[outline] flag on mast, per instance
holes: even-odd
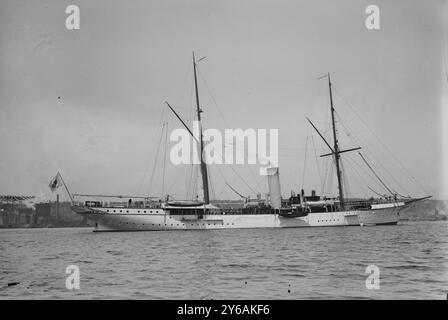
[[[56,176],[50,181],[49,186],[50,190],[53,192],[61,186],[60,177],[59,171]]]

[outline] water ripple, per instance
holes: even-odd
[[[389,226],[338,228],[224,230],[212,232],[184,232],[94,233],[87,229],[36,229],[0,230],[0,299],[168,299],[396,299],[445,299],[448,286],[448,222],[409,222],[393,227]],[[66,289],[66,269],[67,265],[77,265],[80,269],[80,290],[70,290]],[[366,267],[372,264],[379,267],[381,281],[379,290],[367,290],[366,285]]]

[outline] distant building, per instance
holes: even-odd
[[[88,226],[87,221],[84,217],[76,214],[71,210],[69,202],[51,202],[30,204],[25,201],[34,197],[22,196],[0,196],[0,228],[16,228],[39,227],[83,227]]]

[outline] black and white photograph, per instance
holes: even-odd
[[[188,0],[0,0],[0,300],[140,300],[175,301],[166,314],[203,318],[250,316],[264,320],[274,313],[276,300],[448,300],[448,1],[397,0]]]

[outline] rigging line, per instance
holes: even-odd
[[[356,137],[352,135],[351,134],[349,128],[348,130],[348,125],[346,125],[340,120],[341,125],[343,129],[345,129],[347,135],[354,144],[367,146],[364,149],[370,154],[372,158],[376,160],[380,166],[384,169],[389,176],[401,189],[406,191],[406,187],[405,189],[395,178],[390,172],[375,155],[375,152],[370,152],[370,148],[369,148],[368,144],[364,143],[362,139],[360,137]],[[339,119],[341,117],[337,114]],[[351,129],[353,130],[351,131],[357,131],[355,130]]]
[[[351,186],[355,186],[356,191],[359,191],[359,196],[364,196],[366,199],[368,196],[368,191],[366,188],[367,184],[359,173],[354,166],[350,166],[350,163],[353,161],[351,158],[346,158],[343,160],[347,162],[350,167],[350,170],[346,170],[345,173],[348,185],[350,183]],[[351,180],[356,180],[356,184],[351,184]],[[356,197],[355,193],[353,196]],[[354,172],[355,174],[351,173]],[[353,189],[350,190],[353,191]]]
[[[198,194],[198,185],[199,175],[198,170],[199,172],[199,167],[198,165],[194,165],[193,167],[192,174],[192,178],[191,199],[194,201]]]
[[[198,70],[198,72],[202,81],[204,84],[210,96],[225,124],[229,129],[230,127],[230,126],[224,115],[224,114],[219,106],[206,81],[200,70]],[[262,189],[258,181],[254,176],[254,174],[251,167],[249,165],[249,171],[256,184],[260,191]],[[247,151],[247,145],[245,145],[245,151]],[[237,152],[238,152],[238,150],[234,150]]]
[[[240,179],[254,194],[257,194],[257,192],[251,187],[250,186],[235,170],[232,166],[229,166],[230,168]]]
[[[163,164],[162,179],[162,194],[161,196],[163,199],[164,195],[164,191],[165,177],[166,159],[167,144],[168,130],[168,122],[166,122],[166,126],[165,141],[164,154],[163,158],[164,160]]]
[[[216,194],[214,188],[214,186],[212,182],[212,170],[209,170],[208,175],[210,189],[210,193],[211,197],[209,198],[214,199],[212,198],[216,196]]]
[[[377,192],[370,187],[368,186],[369,189],[377,195],[381,197],[385,197],[385,195],[382,195]]]
[[[311,139],[313,147],[315,157],[316,167],[318,172],[320,184],[322,187],[322,183],[321,170],[318,163],[318,158],[317,154],[314,140],[313,135],[311,135]]]
[[[210,89],[207,82],[199,69],[197,69],[197,70],[202,81],[207,90],[207,91],[211,98],[213,102],[224,122],[227,127],[230,128],[229,122],[226,119],[222,110],[219,106]],[[262,189],[260,186],[258,181],[254,177],[255,182],[260,190]],[[253,173],[251,167],[249,167],[249,171],[253,177]],[[256,193],[253,189],[249,187],[249,189]],[[243,180],[243,181],[248,187],[248,184]],[[236,171],[231,167],[234,172],[236,173]],[[247,152],[247,147],[245,144],[246,150]]]
[[[226,182],[226,185],[235,193],[239,196],[244,199],[248,199],[245,197],[235,189],[229,184]]]
[[[307,151],[308,147],[308,140],[309,136],[307,134],[306,138],[305,149],[305,153],[303,169],[302,176],[302,184],[301,188],[304,189],[305,176],[306,170]]]
[[[216,167],[222,178],[225,183],[227,183],[226,179],[223,174],[218,165],[217,167]]]
[[[361,182],[360,186],[367,186],[367,184],[365,180],[364,180],[362,176],[356,168],[357,167],[353,166],[351,168],[356,175],[359,179]],[[351,157],[347,157],[346,159],[353,163],[355,162]]]
[[[386,172],[389,176],[398,186],[400,188],[406,192],[406,188],[403,187],[395,178],[390,172],[375,155],[375,153],[374,152],[370,152],[370,148],[367,143],[363,142],[365,141],[359,137],[356,137],[350,133],[349,126],[342,122],[338,113],[336,112],[337,116],[340,120],[339,121],[343,129],[345,129],[347,134],[352,142],[352,143],[365,146],[364,150],[368,152],[371,156]],[[351,131],[357,131],[352,129],[351,127]],[[355,141],[358,140],[360,141]]]
[[[187,198],[188,196],[189,185],[189,181],[191,165],[192,164],[185,166],[189,169],[185,170],[184,190],[187,192]]]
[[[334,182],[334,176],[333,172],[335,168],[335,164],[334,161],[331,161],[329,167],[329,172],[328,179],[326,187],[326,194],[331,194],[332,190],[331,190],[333,186]]]
[[[444,44],[443,61],[445,74],[447,83],[448,83],[448,65],[447,60],[448,48],[447,44],[448,32],[444,37]]]
[[[194,81],[193,76],[190,81],[190,104],[189,119],[188,119],[190,123],[192,122],[195,116],[194,97]]]
[[[199,69],[197,69],[201,80],[206,88],[208,93],[212,100],[219,113],[225,124],[229,129],[230,127],[230,126],[216,100],[209,87],[207,82]],[[261,191],[261,188],[256,178],[254,178],[254,175],[251,167],[249,167],[249,171],[258,187]],[[248,147],[246,146],[245,146],[246,148]],[[245,180],[244,183],[246,183]]]
[[[187,69],[186,76],[183,82],[183,88],[185,88],[182,96],[182,100],[180,101],[185,101],[184,99],[188,97],[188,92],[191,95],[192,86],[193,78],[191,75],[193,70],[192,66],[189,63],[188,71]],[[190,86],[185,85],[189,82]],[[190,107],[191,109],[191,104]]]
[[[411,198],[409,197],[404,196],[396,191],[397,190],[392,189],[393,192],[399,196],[403,198]]]
[[[323,184],[321,187],[321,194],[325,194],[326,193],[327,185],[328,180],[329,172],[332,160],[326,159],[324,162],[324,169]],[[329,162],[330,160],[331,162]]]
[[[405,172],[408,177],[412,178],[418,187],[419,186],[425,193],[429,194],[422,184],[418,182],[416,178],[409,172],[403,164],[394,154],[381,140],[375,133],[362,118],[355,109],[333,86],[333,88],[336,93],[349,107],[362,122],[378,141],[389,153],[401,167],[401,169]]]
[[[346,134],[353,146],[354,145],[360,145],[364,146],[364,152],[365,151],[368,152],[370,154],[369,148],[368,145],[367,143],[364,143],[363,139],[356,137],[353,135],[351,133],[348,127],[345,123],[337,112],[335,112],[343,132]],[[353,130],[356,134],[356,130],[351,129]],[[380,162],[379,159],[378,162]],[[365,147],[366,146],[367,144],[367,147]]]
[[[321,186],[321,192],[319,193],[323,194],[325,193],[327,181],[328,179],[329,166],[332,164],[328,161],[332,161],[333,160],[326,159],[323,164],[324,166],[324,171],[323,182]]]
[[[190,179],[191,184],[190,186],[191,188],[189,190],[191,198],[192,199],[194,200],[198,192],[197,190],[197,186],[198,180],[197,181],[198,175],[198,171],[199,167],[196,165],[192,164],[191,171],[191,181]]]
[[[149,193],[150,195],[152,191],[152,189],[153,181],[156,167],[157,165],[159,154],[161,142],[162,140],[165,123],[162,120],[163,120],[163,116],[165,113],[165,109],[162,109],[161,117],[160,121],[161,120],[162,124],[160,133],[159,142],[157,147],[155,156],[154,160],[154,164],[152,170],[150,178]]]
[[[221,109],[217,103],[206,81],[198,67],[198,69],[197,70],[200,76],[200,78],[204,84],[210,96],[222,118],[228,128],[230,128],[230,126],[223,113]]]
[[[187,184],[186,188],[187,192],[187,196],[192,195],[193,193],[192,191],[194,186],[195,168],[195,163],[194,165],[193,163],[189,165],[189,169],[187,175]]]
[[[311,121],[308,117],[307,119],[308,121],[314,129],[322,139],[324,142],[328,147],[333,154],[334,152],[334,151],[332,147],[329,143],[320,132]]]
[[[226,185],[230,187],[233,191],[240,195],[240,193],[236,192],[236,191],[228,182],[224,176],[222,172],[219,167],[217,167],[218,171],[220,174],[222,178]],[[255,194],[257,193],[252,190]]]
[[[187,177],[187,189],[186,187],[187,193],[187,199],[190,195],[192,200],[194,200],[194,196],[197,192],[195,191],[196,185],[196,178],[195,180],[196,175],[195,170],[196,172],[196,165],[193,163],[191,163],[190,168],[189,177]],[[188,122],[191,123],[194,116],[194,106],[193,108],[194,102],[193,98],[194,86],[194,81],[193,77],[191,77],[190,84],[190,107],[188,117]],[[191,67],[190,72],[193,71]]]
[[[343,188],[344,186],[345,197],[349,198],[350,194],[352,197],[353,195],[351,192],[351,187],[348,180],[347,173],[345,169],[344,160],[340,159],[340,163],[342,180]]]
[[[236,171],[231,165],[228,165],[228,166],[238,177],[254,194],[257,194],[257,192],[251,187],[250,186]],[[223,153],[221,151],[220,156],[221,158],[223,163],[225,163],[225,161]]]
[[[353,163],[373,181],[380,187],[383,188],[387,193],[387,189],[384,189],[384,186],[377,181],[379,180],[376,179],[370,174],[366,171],[366,169],[356,162],[353,158],[349,158],[352,162]]]
[[[358,153],[361,157],[365,163],[374,174],[377,178],[389,192],[390,193],[394,196],[394,194],[385,184],[370,165],[364,157],[359,151]]]
[[[169,194],[172,189],[174,186],[174,185],[178,184],[178,180],[176,179],[174,179],[171,185],[167,188],[167,192],[165,193]],[[180,171],[178,175],[175,176],[177,177],[181,175],[182,175],[183,171],[185,170],[186,166],[180,166]]]
[[[249,170],[248,170],[251,175],[257,186],[259,191],[261,192],[262,189],[260,184],[259,183],[259,182],[253,171],[253,169],[249,164],[248,166]]]
[[[224,185],[221,191],[217,196],[217,200],[222,200],[221,197],[223,193],[225,190],[225,185]]]

